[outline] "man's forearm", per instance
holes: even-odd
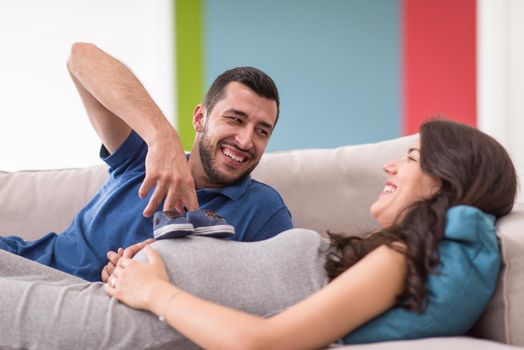
[[[186,208],[193,210],[199,208],[193,179],[178,134],[168,121],[140,82],[128,68],[118,60],[91,44],[85,43],[77,43],[73,45],[67,66],[84,104],[92,124],[109,152],[114,153],[126,139],[131,129],[135,130],[148,145],[148,152],[145,161],[146,173],[138,192],[139,197],[144,198],[153,190],[143,214],[147,217],[151,216],[164,201],[163,210],[169,210],[174,208],[181,212]]]
[[[128,68],[118,60],[91,44],[85,43],[77,43],[73,45],[68,63],[68,68],[79,91],[94,126],[108,149],[112,151],[119,146],[122,140],[118,140],[114,146],[113,138],[119,138],[120,134],[128,134],[127,125],[134,130],[150,145],[157,140],[169,137],[178,141],[178,135],[140,82]],[[100,113],[100,109],[106,109],[109,113]],[[86,93],[92,96],[86,98]],[[111,120],[116,117],[121,120]]]

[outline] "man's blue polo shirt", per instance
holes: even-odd
[[[99,155],[109,165],[109,178],[92,200],[77,214],[70,227],[60,234],[50,233],[37,240],[27,242],[17,236],[0,237],[0,248],[91,281],[100,280],[100,271],[107,262],[106,253],[110,250],[116,251],[120,247],[126,247],[152,237],[152,218],[144,218],[142,214],[153,191],[144,199],[138,198],[138,191],[145,175],[145,158],[147,154],[147,144],[133,131],[115,153],[109,154],[103,146]],[[197,191],[200,208],[212,210],[222,216],[235,227],[236,235],[231,239],[241,241],[255,241],[267,239],[292,227],[290,214],[280,195],[272,188],[247,176],[233,185],[218,189],[201,189]],[[163,202],[158,209],[163,208]]]

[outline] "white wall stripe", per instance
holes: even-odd
[[[0,0],[0,41],[1,45],[0,70],[0,170],[10,170],[84,166],[99,162],[98,155],[99,140],[89,124],[82,105],[66,69],[66,63],[71,45],[74,41],[91,41],[122,60],[135,72],[167,116],[173,119],[175,115],[173,64],[172,0],[77,0],[73,1],[55,0],[20,0],[16,1]]]
[[[524,88],[524,20],[524,1],[518,0],[477,0],[478,17],[477,26],[477,96],[478,124],[479,128],[496,138],[507,148],[513,159],[519,173],[520,183],[524,185],[524,100],[523,96]],[[524,196],[520,190],[518,201],[524,201]]]

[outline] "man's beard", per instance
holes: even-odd
[[[229,185],[243,178],[251,173],[255,168],[258,164],[258,162],[254,164],[243,173],[238,176],[233,178],[222,173],[216,168],[215,163],[215,157],[211,143],[207,138],[207,133],[205,125],[202,134],[201,138],[199,141],[199,152],[200,158],[204,171],[212,183],[222,185]]]

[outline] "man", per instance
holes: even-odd
[[[272,80],[265,73],[253,68],[239,68],[227,71],[217,78],[207,93],[204,103],[196,106],[193,115],[193,124],[197,134],[191,154],[187,160],[178,136],[136,77],[120,62],[92,44],[78,43],[73,45],[67,67],[78,90],[91,122],[102,141],[101,157],[109,166],[109,178],[96,195],[75,218],[71,226],[61,234],[51,233],[36,241],[26,242],[17,237],[1,237],[0,248],[92,281],[99,280],[102,268],[107,261],[106,253],[141,242],[152,237],[152,214],[157,210],[175,209],[179,212],[201,208],[217,212],[235,227],[236,233],[233,239],[247,241],[266,239],[292,227],[290,214],[278,193],[268,186],[252,180],[249,175],[259,162],[278,118],[279,105],[278,92]]]

